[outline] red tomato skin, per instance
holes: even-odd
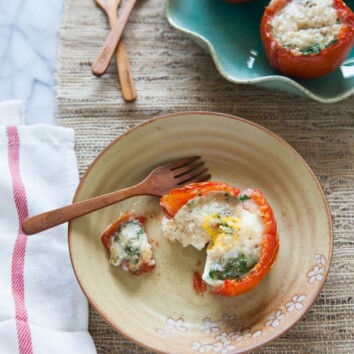
[[[191,199],[198,196],[202,196],[207,194],[211,192],[223,191],[235,196],[239,194],[240,190],[225,183],[215,182],[200,182],[198,183],[191,183],[181,188],[175,189],[171,191],[168,195],[164,195],[160,200],[160,204],[164,209],[169,217],[173,217],[180,208],[184,205]]]
[[[200,294],[205,292],[207,289],[207,287],[202,278],[201,274],[197,271],[193,273],[193,287],[196,292],[196,293]]]
[[[279,241],[277,231],[277,224],[272,209],[261,192],[257,189],[250,190],[246,190],[246,194],[259,205],[261,211],[264,224],[264,231],[261,255],[258,263],[242,280],[226,280],[222,285],[212,288],[211,293],[227,296],[235,296],[240,295],[253,289],[267,274],[275,263],[279,249]],[[167,195],[161,198],[160,203],[167,212],[169,216],[173,217],[178,210],[191,199],[199,195],[206,195],[211,192],[216,191],[224,191],[233,195],[238,196],[240,192],[239,188],[232,187],[225,183],[211,182],[204,182],[200,183],[193,183],[181,188],[173,190]]]
[[[276,13],[292,0],[272,0],[266,9],[262,18],[261,25],[261,37],[266,56],[272,67],[287,76],[302,79],[310,79],[323,76],[331,72],[340,66],[349,54],[354,44],[354,14],[345,4],[342,0],[334,0],[333,6],[337,11],[338,17],[343,23],[343,27],[339,34],[337,43],[333,44],[328,47],[321,50],[320,53],[307,55],[293,53],[285,48],[278,42],[277,42],[272,34],[271,27],[271,22]]]
[[[147,263],[142,263],[137,271],[132,272],[131,270],[130,272],[135,275],[141,275],[141,274],[150,272],[151,270],[155,268],[155,264],[152,265]]]

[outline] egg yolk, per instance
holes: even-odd
[[[208,250],[218,246],[222,246],[226,249],[231,249],[237,241],[239,237],[237,232],[240,230],[239,223],[239,218],[224,216],[215,213],[211,215],[204,218],[203,227],[209,237],[211,241],[208,246]]]

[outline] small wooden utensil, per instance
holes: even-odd
[[[159,166],[150,172],[150,174],[141,182],[134,186],[79,202],[47,212],[38,215],[27,219],[22,224],[22,229],[26,234],[31,235],[87,214],[123,200],[134,196],[145,195],[161,196],[167,193],[172,189],[180,187],[191,182],[200,182],[208,180],[211,176],[207,173],[207,169],[199,156],[195,156]]]
[[[128,58],[127,53],[123,39],[121,39],[118,45],[116,52],[116,63],[117,69],[119,76],[120,85],[122,92],[122,96],[126,102],[133,102],[136,98],[136,92],[135,85],[132,74],[131,69],[130,63]],[[102,9],[107,15],[110,27],[113,28],[116,22],[118,14],[118,8],[121,0],[95,0],[96,2]]]
[[[128,21],[130,15],[137,0],[126,0],[125,2],[126,4],[120,12],[115,24],[111,30],[98,55],[92,66],[92,73],[97,76],[102,76],[106,72],[108,67],[123,33],[125,27]]]

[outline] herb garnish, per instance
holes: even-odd
[[[238,198],[243,202],[247,200],[251,199],[248,195],[244,194],[245,195],[242,195]]]
[[[316,43],[316,44],[311,45],[304,48],[300,50],[302,54],[307,55],[317,54],[320,53],[321,49],[322,49],[320,45],[321,44]]]
[[[245,275],[256,265],[255,261],[248,259],[243,255],[241,255],[236,258],[231,260],[225,265],[224,269],[218,269],[218,263],[215,268],[210,270],[209,273],[210,278],[216,280],[237,279],[241,279]]]
[[[326,44],[325,48],[326,48],[337,43],[339,41],[337,39],[333,39],[335,40],[331,40],[328,44]]]

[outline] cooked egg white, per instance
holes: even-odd
[[[271,22],[272,31],[275,38],[285,47],[296,53],[301,53],[310,54],[319,52],[322,49],[334,43],[341,29],[342,25],[337,16],[337,12],[333,5],[333,0],[292,0],[282,9],[275,15]]]
[[[240,278],[250,270],[259,260],[264,227],[260,211],[257,204],[250,199],[243,204],[239,198],[223,192],[214,192],[204,196],[193,198],[177,212],[173,219],[163,218],[162,225],[164,236],[171,241],[179,241],[184,247],[191,245],[200,250],[208,243],[206,265],[204,270],[203,279],[211,285],[219,285],[227,278]]]
[[[148,239],[143,226],[137,219],[131,219],[123,223],[119,228],[113,238],[110,249],[110,263],[116,266],[123,265],[124,269],[134,272],[139,270],[140,266],[145,263],[153,266],[155,262],[152,258],[153,253],[152,248],[148,241]]]

